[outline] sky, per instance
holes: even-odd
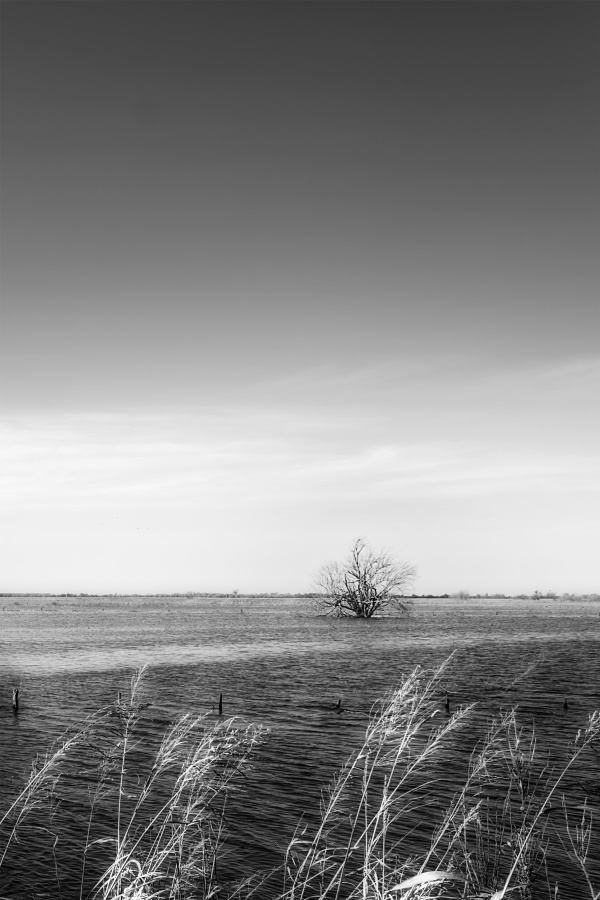
[[[598,5],[585,2],[236,2],[4,2],[2,6],[2,302],[0,312],[1,592],[310,591],[320,565],[342,557],[357,536],[418,567],[415,592],[600,592],[600,404]]]

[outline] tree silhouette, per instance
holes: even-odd
[[[315,581],[320,594],[317,601],[320,609],[325,615],[369,618],[391,606],[400,611],[404,611],[412,604],[411,600],[403,595],[405,590],[414,580],[416,573],[415,567],[405,562],[398,562],[392,555],[385,551],[377,553],[370,549],[363,539],[359,538],[353,542],[346,560],[342,563],[335,562],[324,565],[317,575]]]

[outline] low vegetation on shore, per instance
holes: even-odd
[[[105,599],[109,600],[122,599],[179,599],[183,600],[202,599],[260,600],[293,599],[319,601],[324,595],[316,591],[307,593],[297,593],[274,592],[270,593],[222,592],[202,592],[133,594],[53,593],[22,593],[0,592],[0,598],[7,599],[45,598],[54,599],[66,598],[81,599]],[[495,599],[510,600],[514,599],[525,600],[587,601],[600,602],[600,593],[579,593],[567,592],[560,594],[551,591],[545,592],[536,591],[532,594],[477,593],[462,590],[451,593],[429,594],[406,593],[402,595],[402,600],[431,599],[486,600]]]
[[[518,712],[509,708],[488,723],[485,736],[475,741],[459,792],[443,805],[439,785],[448,766],[457,764],[456,743],[473,732],[474,705],[448,712],[441,701],[446,664],[430,672],[418,667],[374,710],[361,747],[348,760],[324,796],[319,825],[298,830],[286,850],[279,870],[235,881],[228,877],[222,857],[230,793],[239,790],[258,745],[268,737],[265,729],[233,719],[183,716],[168,727],[156,751],[149,753],[141,690],[143,670],[133,677],[130,696],[97,712],[34,763],[27,784],[0,819],[0,881],[7,890],[15,856],[32,860],[30,895],[36,898],[32,840],[43,842],[56,875],[56,897],[144,900],[254,896],[298,900],[424,900],[431,897],[488,900],[577,897],[599,900],[600,884],[591,857],[600,845],[600,832],[589,800],[570,806],[562,796],[566,780],[584,764],[597,768],[600,745],[600,711],[573,738],[557,770],[533,734],[519,724]],[[556,851],[568,860],[586,893],[565,893],[548,863]],[[417,833],[412,825],[416,811],[421,822]]]

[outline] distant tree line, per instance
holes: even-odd
[[[594,593],[581,594],[571,593],[564,593],[560,595],[555,592],[551,591],[542,592],[536,591],[532,594],[521,593],[508,595],[501,593],[472,594],[467,591],[459,591],[448,595],[440,595],[443,597],[449,597],[453,599],[505,599],[534,600],[548,599],[555,600],[567,600],[571,601],[580,600],[587,600],[596,601],[600,600],[600,594]]]
[[[117,598],[121,597],[146,598],[180,598],[184,599],[203,598],[268,599],[284,598],[297,599],[314,599],[318,596],[314,592],[308,593],[289,593],[277,592],[247,593],[236,591],[227,593],[226,592],[187,592],[165,593],[63,593],[39,592],[0,592],[0,597],[48,597],[71,598]]]
[[[155,598],[208,599],[212,598],[229,599],[298,599],[317,600],[325,595],[320,592],[301,593],[277,592],[247,593],[235,591],[230,593],[216,592],[143,593],[64,593],[34,592],[0,592],[0,597],[40,598],[44,597],[63,598],[111,598],[130,597],[142,599],[147,598]],[[466,591],[457,591],[452,593],[422,594],[403,594],[403,600],[429,599],[459,599],[463,600],[494,599],[540,600],[544,599],[570,601],[583,600],[600,601],[600,593],[568,593],[558,594],[552,591],[542,592],[536,590],[533,594],[473,593]]]

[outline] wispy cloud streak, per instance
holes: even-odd
[[[469,429],[461,435],[461,424],[446,436],[415,439],[403,435],[402,420],[393,427],[379,410],[370,411],[368,427],[342,410],[339,414],[311,412],[236,408],[215,415],[208,412],[157,413],[146,416],[111,415],[103,416],[74,415],[12,418],[4,423],[1,482],[6,502],[33,506],[59,503],[72,506],[118,504],[189,506],[195,503],[232,507],[269,502],[302,504],[318,497],[354,496],[393,499],[426,497],[433,498],[515,491],[537,492],[594,491],[600,487],[600,469],[597,458],[585,445],[525,441],[519,436]]]

